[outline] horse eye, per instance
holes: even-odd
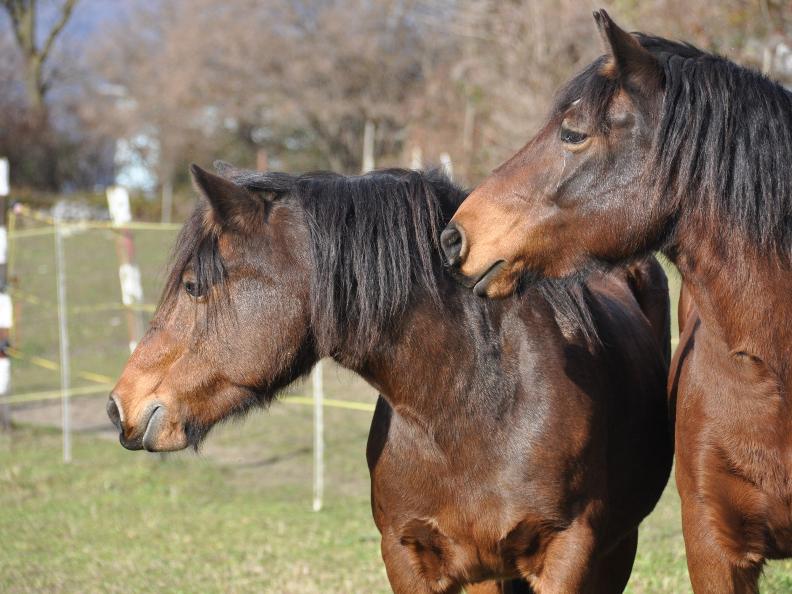
[[[582,132],[574,131],[567,128],[563,127],[561,128],[560,137],[561,141],[566,144],[580,144],[585,141],[588,137],[588,135]]]
[[[198,297],[199,295],[197,283],[190,281],[184,281],[183,285],[185,290],[190,296],[194,297]]]

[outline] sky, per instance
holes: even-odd
[[[63,37],[80,38],[87,38],[103,24],[116,21],[122,18],[128,6],[133,2],[150,2],[159,0],[77,0],[72,18],[63,32]],[[39,35],[43,37],[51,27],[54,21],[58,16],[64,0],[39,0]],[[4,27],[8,25],[7,17],[4,11],[0,11],[0,22]]]

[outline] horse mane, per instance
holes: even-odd
[[[792,253],[792,93],[757,71],[739,66],[723,57],[705,52],[691,45],[638,33],[638,41],[658,60],[664,75],[664,98],[658,126],[649,158],[648,181],[655,193],[655,207],[667,213],[670,205],[677,213],[667,241],[672,239],[674,231],[689,222],[717,230],[725,243],[741,239],[745,244],[789,260]],[[605,57],[593,63],[567,85],[555,103],[559,111],[579,98],[601,128],[607,128],[606,112],[610,99],[618,88],[618,82],[597,75]]]
[[[342,349],[349,361],[360,361],[392,331],[414,300],[426,297],[440,306],[444,288],[451,286],[472,301],[482,301],[470,292],[443,278],[443,260],[439,242],[440,233],[468,192],[455,185],[439,171],[422,172],[402,169],[380,170],[356,177],[323,172],[293,176],[281,173],[232,170],[223,172],[229,179],[255,193],[273,193],[297,202],[305,212],[312,260],[311,299],[310,306],[314,333],[320,352],[337,353]],[[181,288],[181,275],[191,264],[199,287],[222,284],[225,275],[216,240],[204,225],[206,204],[203,200],[185,225],[174,249],[173,264],[163,297],[163,302]],[[588,303],[588,294],[582,279],[546,280],[528,282],[521,291],[524,295],[534,289],[551,306],[559,323],[579,329],[586,338],[595,338],[594,322]]]
[[[334,352],[341,348],[353,359],[360,359],[378,345],[406,311],[411,300],[421,295],[439,303],[439,233],[465,194],[437,172],[422,174],[414,171],[390,169],[353,177],[329,174],[303,176],[297,179],[294,193],[305,210],[310,232],[313,269],[311,308],[314,331],[321,350]]]

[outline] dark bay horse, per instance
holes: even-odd
[[[792,557],[792,94],[763,75],[685,44],[621,30],[603,10],[594,15],[608,50],[563,89],[546,124],[528,144],[499,168],[462,204],[442,238],[446,253],[480,294],[496,297],[511,293],[526,270],[556,277],[621,262],[660,249],[679,267],[685,286],[680,304],[681,340],[669,380],[670,396],[676,400],[676,473],[690,573],[695,592],[756,592],[758,575],[767,559]]]
[[[271,402],[281,388],[308,372],[320,357],[330,357],[361,375],[382,393],[372,423],[367,453],[372,482],[372,507],[390,583],[397,594],[520,592],[622,592],[632,569],[639,523],[655,506],[669,475],[673,448],[664,389],[668,360],[668,297],[664,273],[654,260],[580,283],[543,282],[497,304],[473,296],[443,270],[438,235],[466,194],[440,176],[396,169],[354,178],[322,173],[303,176],[225,170],[221,177],[193,167],[194,182],[203,197],[178,239],[172,269],[153,324],[128,362],[108,404],[108,414],[120,431],[121,444],[130,449],[173,450],[197,445],[217,421]],[[494,580],[523,580],[500,585]]]

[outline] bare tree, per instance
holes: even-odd
[[[359,172],[366,122],[373,123],[376,166],[405,164],[419,147],[426,164],[437,164],[442,153],[450,153],[463,181],[472,183],[525,142],[545,116],[556,88],[602,51],[589,11],[576,0],[309,0],[169,0],[165,2],[136,3],[133,14],[95,46],[98,69],[108,81],[124,87],[127,100],[117,103],[115,112],[99,117],[118,134],[156,136],[159,145],[158,174],[162,183],[179,176],[186,161],[224,157],[253,166],[258,150],[266,150],[274,166],[290,169],[330,168],[346,172]],[[788,0],[660,0],[638,4],[602,0],[627,27],[690,39],[706,48],[725,51],[734,58],[757,66],[755,52],[749,51],[753,39],[763,40],[774,34],[789,37],[792,7]]]
[[[38,0],[2,0],[0,4],[9,16],[15,39],[24,59],[25,80],[28,99],[34,111],[43,111],[45,97],[49,88],[49,83],[45,76],[45,66],[51,55],[56,41],[71,18],[77,0],[65,0],[61,6],[57,17],[53,25],[43,38],[43,42],[39,44],[38,25],[38,13],[39,5]]]
[[[160,146],[161,181],[167,179],[166,163],[179,170],[188,150],[196,160],[232,142],[245,150],[251,164],[258,149],[267,149],[278,163],[294,168],[328,168],[349,172],[359,171],[366,121],[376,125],[375,148],[378,163],[399,154],[411,114],[412,98],[423,86],[424,64],[431,51],[423,31],[410,20],[410,2],[399,0],[272,1],[232,0],[222,3],[210,0],[175,1],[142,7],[95,49],[98,67],[106,79],[125,88],[129,101],[108,120],[130,135],[136,128],[156,135]]]

